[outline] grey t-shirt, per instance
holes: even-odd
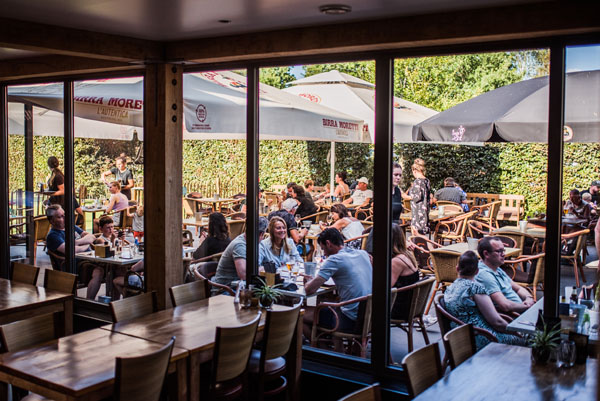
[[[441,200],[454,202],[460,204],[466,198],[463,192],[459,189],[455,187],[445,187],[435,192],[434,196],[437,200]]]
[[[215,276],[212,279],[213,282],[230,286],[232,281],[239,280],[235,266],[235,259],[240,259],[238,258],[246,259],[246,240],[245,235],[242,234],[232,240],[223,253],[219,261]]]
[[[329,256],[324,263],[321,268],[318,275],[325,280],[332,278],[335,283],[340,296],[341,302],[371,294],[372,290],[372,267],[367,253],[362,250],[357,250],[344,247],[337,254]],[[353,304],[342,306],[341,310],[346,316],[352,320],[356,320],[358,312],[358,302]]]

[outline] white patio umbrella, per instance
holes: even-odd
[[[246,78],[237,74],[226,71],[184,75],[184,139],[245,139],[246,125]],[[369,142],[369,137],[363,130],[362,120],[294,96],[267,85],[260,84],[260,139],[286,139],[349,142]],[[128,127],[138,127],[138,136],[143,139],[143,83],[140,77],[126,80],[85,81],[76,83],[74,92],[75,116],[85,119]],[[9,102],[31,103],[35,106],[57,112],[63,112],[63,84],[10,87],[8,93]],[[105,130],[98,126],[98,131],[87,137],[108,138],[111,130]],[[34,130],[38,123],[34,119]],[[18,113],[14,119],[19,122]]]

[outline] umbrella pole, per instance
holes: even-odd
[[[336,160],[335,155],[335,142],[331,142],[330,155],[330,196],[333,196],[334,191],[335,187],[335,164]]]

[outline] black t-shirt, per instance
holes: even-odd
[[[231,241],[229,237],[223,240],[219,239],[215,237],[207,237],[199,247],[194,251],[193,256],[194,259],[199,259],[203,257],[213,255],[224,251]]]
[[[399,221],[401,213],[403,212],[403,202],[400,188],[396,186],[393,190],[392,197],[392,221],[397,223]]]
[[[49,190],[54,191],[58,191],[60,185],[64,185],[64,176],[61,172],[55,171],[52,175],[48,183]],[[60,195],[58,196],[52,196],[48,199],[50,204],[60,204],[64,209],[64,195]]]
[[[301,202],[300,203],[295,213],[300,215],[301,217],[305,217],[309,215],[313,214],[317,212],[317,208],[316,206],[312,200],[305,196],[306,197],[297,197],[297,201]]]
[[[127,168],[121,172],[118,168],[114,167],[109,171],[115,175],[115,180],[119,182],[122,188],[121,191],[128,199],[131,199],[131,189],[123,189],[123,187],[129,184],[129,179],[133,180],[133,176],[131,171]]]

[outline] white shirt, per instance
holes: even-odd
[[[351,197],[353,200],[352,206],[357,206],[362,204],[368,199],[372,199],[373,197],[373,191],[368,189],[363,191],[362,190],[356,189],[352,195]]]

